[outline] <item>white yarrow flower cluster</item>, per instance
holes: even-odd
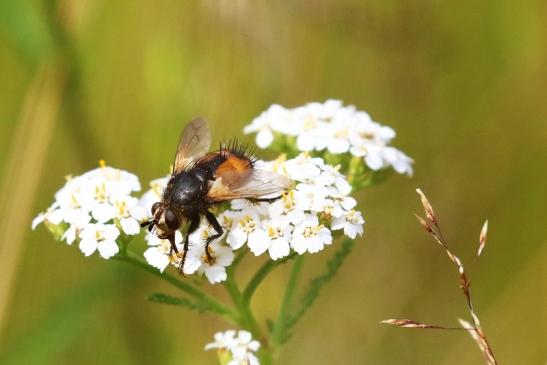
[[[404,153],[389,145],[396,134],[393,129],[372,120],[368,113],[358,110],[352,105],[344,106],[340,100],[328,100],[323,103],[313,102],[291,109],[275,104],[271,106],[244,128],[244,133],[256,133],[256,143],[261,148],[265,148],[271,145],[279,135],[294,138],[295,147],[300,151],[327,151],[332,154],[342,154],[349,153],[354,156],[361,157],[369,168],[374,171],[392,167],[397,173],[412,175],[412,159]]]
[[[320,158],[314,158],[305,152],[293,159],[285,161],[283,158],[263,164],[262,168],[286,175],[294,181],[295,185],[282,195],[281,198],[271,203],[253,203],[243,200],[234,200],[231,205],[231,210],[224,212],[229,230],[226,241],[234,249],[238,249],[246,243],[250,250],[257,256],[267,252],[275,260],[288,256],[292,250],[299,254],[319,252],[332,243],[332,230],[343,230],[346,235],[352,239],[362,234],[364,221],[360,212],[354,210],[357,203],[350,195],[351,187],[343,175],[334,168],[328,165]]]
[[[121,234],[130,235],[137,235],[140,231],[140,222],[145,216],[143,208],[138,205],[138,199],[130,195],[134,192],[140,190],[140,184],[138,178],[129,172],[105,166],[101,160],[101,167],[90,171],[76,177],[68,177],[65,186],[55,194],[55,201],[44,213],[40,213],[32,222],[33,230],[39,223],[44,223],[50,227],[63,227],[61,239],[70,245],[75,241],[79,241],[79,246],[84,255],[88,256],[97,251],[103,258],[107,259],[115,255],[119,250],[116,240]]]
[[[217,332],[214,336],[215,341],[206,345],[204,350],[217,349],[221,352],[228,352],[230,359],[227,363],[229,365],[260,365],[259,361],[256,355],[256,353],[260,346],[260,342],[253,340],[250,332],[243,330],[237,332],[234,330],[229,330],[224,332]]]
[[[284,258],[294,251],[299,254],[320,252],[333,241],[332,231],[342,230],[345,235],[353,239],[358,235],[362,235],[364,220],[360,212],[355,210],[357,202],[350,195],[351,187],[344,176],[333,167],[328,165],[320,158],[314,158],[305,152],[290,161],[283,158],[274,161],[258,163],[257,167],[286,175],[294,181],[294,185],[279,198],[271,203],[262,202],[256,203],[245,200],[232,200],[230,209],[223,212],[217,217],[224,231],[223,235],[209,245],[212,261],[208,260],[204,250],[204,243],[214,232],[213,228],[202,219],[201,225],[189,238],[190,246],[183,269],[184,274],[204,274],[211,283],[216,283],[226,280],[226,267],[230,265],[234,258],[234,250],[240,249],[246,244],[252,253],[257,256],[267,252],[273,260]],[[182,235],[177,231],[176,242],[179,255],[174,253],[168,240],[161,240],[152,233],[147,234],[145,238],[149,246],[144,255],[148,263],[162,271],[170,264],[179,267],[182,249]],[[142,196],[140,204],[149,213],[153,202],[160,201],[163,189],[167,182],[167,177],[151,181],[151,189]],[[224,239],[228,246],[222,243]]]

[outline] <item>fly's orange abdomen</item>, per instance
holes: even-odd
[[[244,156],[239,156],[235,154],[230,152],[225,153],[226,160],[219,165],[215,173],[218,174],[222,174],[228,172],[232,172],[243,173],[253,168],[252,161],[248,158]]]

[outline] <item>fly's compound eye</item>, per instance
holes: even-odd
[[[172,230],[175,230],[179,228],[180,224],[179,220],[176,214],[171,210],[167,210],[165,213],[165,222],[168,227]]]
[[[152,215],[155,215],[156,211],[158,210],[161,205],[161,203],[160,202],[156,202],[152,205],[151,210]]]

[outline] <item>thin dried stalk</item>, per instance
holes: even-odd
[[[463,329],[467,330],[478,345],[482,352],[488,365],[497,365],[492,349],[487,340],[486,336],[472,302],[470,288],[470,282],[460,258],[454,254],[447,244],[442,234],[438,221],[431,204],[423,192],[419,189],[416,189],[419,195],[426,215],[426,219],[416,214],[415,215],[419,222],[425,229],[445,251],[450,260],[457,266],[459,277],[459,285],[466,299],[467,304],[472,320],[472,324],[462,320],[460,320]],[[399,327],[426,329],[453,329],[453,328],[427,324],[407,319],[390,319],[379,322],[381,323]],[[478,255],[480,255],[485,246],[488,226],[488,221],[486,221],[481,231],[479,239],[479,244]]]
[[[454,327],[447,327],[436,325],[429,324],[416,321],[408,319],[387,319],[379,322],[379,323],[388,325],[396,327],[407,328],[430,329],[454,330],[467,330],[466,328]]]
[[[480,256],[485,246],[487,238],[488,224],[488,220],[486,220],[482,228],[479,238],[479,246],[477,254],[477,257]]]
[[[496,359],[495,359],[491,348],[486,340],[486,337],[483,332],[481,332],[470,323],[462,319],[458,319],[462,328],[468,331],[472,338],[476,343],[483,354],[488,364],[497,364]]]

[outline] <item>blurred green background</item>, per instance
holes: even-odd
[[[467,313],[454,268],[417,223],[411,213],[422,210],[414,189],[421,186],[432,201],[448,239],[467,265],[477,309],[500,364],[541,364],[547,359],[546,185],[547,149],[547,4],[543,1],[287,1],[209,0],[205,1],[3,0],[0,4],[0,209],[0,363],[5,364],[214,364],[216,355],[202,351],[214,333],[229,326],[213,317],[148,302],[145,297],[152,291],[175,292],[154,279],[121,263],[85,257],[75,248],[54,241],[43,227],[31,233],[30,220],[49,205],[66,174],[79,174],[96,166],[101,157],[113,166],[135,172],[143,184],[167,172],[182,126],[194,115],[204,115],[212,124],[215,141],[241,133],[242,126],[274,102],[290,107],[334,97],[361,108],[399,132],[394,144],[415,159],[415,177],[394,176],[388,182],[359,194],[360,207],[367,220],[366,233],[340,272],[299,325],[282,356],[282,364],[483,364],[475,344],[462,332],[416,331],[384,327],[377,321],[396,316],[452,326]],[[253,304],[261,319],[274,316],[287,272],[285,266],[269,278]],[[485,218],[491,220],[488,245],[479,263],[474,258],[480,229]],[[319,271],[328,255],[318,254],[305,260],[306,275]],[[246,260],[242,278],[248,276],[263,260]],[[210,292],[223,296],[223,287],[213,287]]]

